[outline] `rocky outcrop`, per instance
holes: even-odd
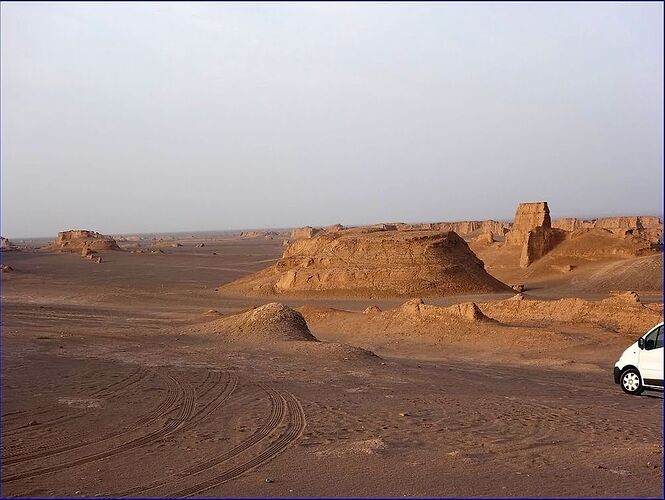
[[[541,258],[554,249],[557,245],[565,240],[567,235],[566,231],[559,229],[548,228],[540,226],[528,232],[526,241],[523,245],[520,260],[520,267],[525,268],[533,262]]]
[[[291,239],[295,240],[300,239],[305,239],[312,238],[322,230],[320,228],[316,228],[309,226],[304,226],[304,227],[293,229],[291,232]]]
[[[506,243],[510,245],[524,245],[528,239],[529,232],[538,227],[542,227],[547,229],[551,228],[550,212],[547,202],[536,202],[532,203],[520,203],[517,209],[514,222],[506,237]]]
[[[83,253],[84,247],[93,252],[112,250],[117,251],[121,250],[113,238],[93,231],[85,230],[71,230],[58,233],[57,239],[50,245],[45,250]]]
[[[356,229],[321,234],[309,239],[297,240],[285,250],[281,260],[269,268],[226,285],[220,289],[226,293],[257,294],[261,295],[306,294],[371,296],[450,295],[464,293],[485,293],[510,290],[509,288],[486,272],[483,263],[469,248],[465,241],[454,232],[360,230]]]

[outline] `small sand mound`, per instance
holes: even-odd
[[[237,314],[220,319],[214,322],[215,329],[220,330],[231,336],[260,339],[270,341],[296,340],[301,341],[317,341],[310,331],[305,320],[301,314],[289,307],[279,303],[270,303],[245,312]]]

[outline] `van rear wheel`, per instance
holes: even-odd
[[[641,394],[643,390],[643,386],[641,380],[640,373],[635,369],[631,368],[624,371],[621,376],[620,383],[622,389],[625,393],[633,395],[637,395]]]

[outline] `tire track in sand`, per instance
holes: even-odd
[[[3,460],[4,464],[9,465],[52,456],[62,453],[102,443],[111,439],[117,438],[141,429],[141,427],[154,421],[172,411],[177,401],[179,387],[168,378],[157,372],[153,373],[166,382],[167,394],[160,404],[138,419],[127,428],[119,431],[106,434],[101,436],[97,439],[80,442],[72,443],[62,446],[57,446],[57,443],[50,443],[50,445],[25,448],[19,452],[13,453]]]
[[[141,381],[148,375],[147,371],[140,367],[121,380],[115,382],[92,393],[87,397],[92,398],[108,398]],[[50,424],[53,425],[60,422],[62,418],[75,417],[72,415],[62,415],[31,426],[27,424],[5,430],[12,433],[23,432],[26,430],[35,430]],[[32,417],[54,411],[62,409],[61,405],[44,405],[31,410],[16,412],[11,416],[27,413]],[[3,424],[5,424],[5,417],[3,414]],[[137,376],[141,379],[135,380]]]
[[[300,404],[292,394],[279,391],[278,395],[286,405],[289,415],[287,427],[283,433],[267,448],[249,460],[195,485],[167,494],[166,497],[190,497],[204,492],[219,486],[244,474],[256,468],[272,459],[281,453],[301,435],[306,425],[306,420],[304,412]]]
[[[209,458],[195,465],[176,473],[174,477],[158,480],[142,487],[133,488],[117,495],[120,497],[125,497],[134,496],[140,493],[143,494],[149,491],[162,487],[167,486],[173,482],[180,483],[188,478],[210,469],[234,458],[250,448],[266,439],[279,425],[282,421],[287,409],[286,401],[276,389],[261,385],[261,387],[267,394],[271,403],[270,413],[268,418],[264,423],[260,425],[252,435],[229,450]]]
[[[169,418],[162,427],[143,436],[133,439],[122,444],[97,453],[93,453],[62,463],[50,466],[35,468],[27,471],[4,475],[3,483],[31,478],[64,470],[113,456],[144,446],[151,444],[160,439],[169,436],[182,428],[191,417],[194,410],[196,396],[192,387],[188,384],[184,384],[169,374],[165,376],[178,387],[174,406],[178,405],[180,410],[176,418]]]

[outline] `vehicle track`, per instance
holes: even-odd
[[[166,377],[179,388],[173,405],[178,404],[179,412],[175,418],[170,418],[162,427],[143,436],[133,439],[122,444],[97,453],[93,453],[62,463],[50,466],[35,468],[27,471],[4,475],[3,483],[11,482],[35,477],[64,470],[113,456],[144,446],[151,444],[180,430],[192,415],[194,409],[196,397],[194,390],[191,385],[182,383],[171,375],[167,373]]]
[[[250,471],[272,459],[281,453],[301,435],[305,428],[306,424],[305,414],[300,404],[292,394],[282,391],[278,391],[279,396],[286,404],[289,415],[289,422],[284,433],[267,448],[263,451],[251,459],[239,465],[221,473],[209,479],[187,488],[181,489],[177,491],[166,495],[168,497],[190,497],[204,492],[213,488],[217,487]]]
[[[237,387],[238,381],[237,375],[231,373],[229,374],[219,375],[212,386],[202,393],[201,397],[207,394],[215,388],[220,386],[223,380],[225,385],[224,388],[200,408],[196,412],[188,422],[183,426],[183,430],[187,430],[193,427],[211,414],[225,401],[231,396]]]
[[[139,368],[131,374],[119,381],[92,393],[91,397],[95,396],[99,399],[109,399],[114,398],[124,393],[131,388],[142,382],[153,373],[143,368]],[[83,411],[72,414],[60,415],[55,417],[33,425],[28,424],[12,429],[6,430],[3,434],[12,438],[26,434],[30,435],[39,432],[44,428],[58,426],[85,416],[88,412]],[[3,446],[3,456],[12,456],[20,453],[15,445],[9,445]],[[18,445],[19,451],[30,451],[36,448],[43,448],[44,444],[37,444],[32,446],[28,445]],[[40,413],[47,413],[57,408],[49,407]],[[7,464],[7,459],[3,461]]]
[[[178,386],[172,383],[169,378],[162,375],[157,372],[153,373],[166,382],[167,392],[167,396],[154,408],[137,420],[128,428],[101,436],[97,439],[73,443],[57,447],[57,443],[50,443],[46,447],[38,445],[37,446],[23,449],[19,452],[8,455],[3,461],[4,464],[9,465],[51,456],[70,451],[97,444],[129,434],[138,430],[143,426],[154,421],[172,411],[177,400],[178,392]]]
[[[164,479],[159,480],[139,488],[134,488],[120,494],[117,496],[124,497],[133,496],[139,493],[142,494],[155,489],[166,486],[174,482],[180,483],[188,478],[228,461],[234,458],[265,439],[277,428],[282,421],[286,412],[287,406],[284,398],[275,389],[261,385],[261,387],[267,394],[271,403],[270,413],[268,419],[258,427],[252,435],[229,450],[209,458],[195,465],[180,471],[172,478]]]

